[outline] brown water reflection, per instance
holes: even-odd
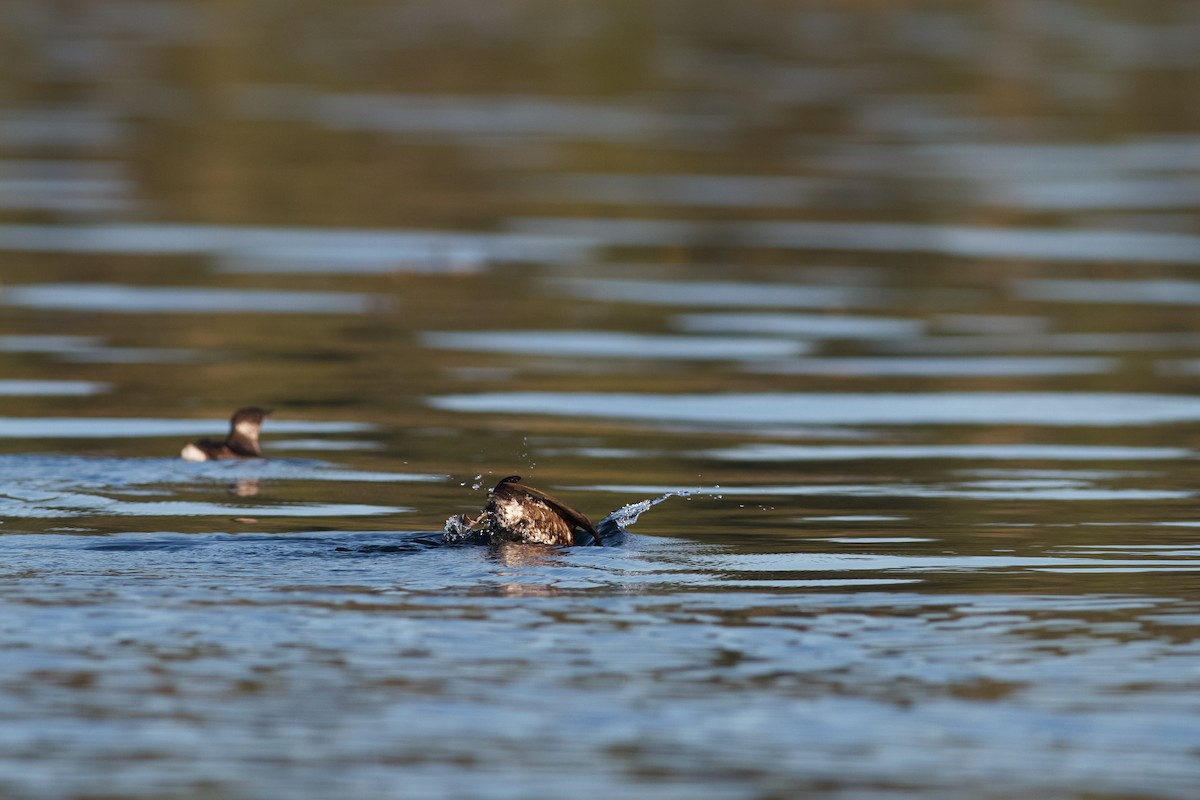
[[[427,797],[1194,797],[1200,778],[1195,669],[1200,627],[1196,570],[1200,253],[1200,9],[1193,0],[1122,6],[1088,0],[890,4],[775,1],[238,3],[0,0],[0,435],[1,650],[0,793],[15,797],[379,797],[404,792]],[[477,507],[486,485],[517,471],[595,517],[626,506],[642,513],[625,546],[554,551],[443,546],[438,535],[447,516]],[[186,439],[221,433],[234,407],[273,406],[262,464],[184,465],[173,457]]]

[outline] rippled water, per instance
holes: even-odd
[[[1200,350],[1200,125],[1194,112],[1200,18],[1191,0],[1122,9],[1088,0],[842,7],[816,4],[431,2],[90,4],[0,3],[0,237],[0,796],[19,798],[948,798],[1195,798],[1200,792]],[[597,547],[483,546],[444,538],[446,519],[479,510],[496,479],[516,473],[616,530]],[[273,407],[263,432],[267,460],[192,464],[176,457],[186,440],[221,435],[237,406]]]

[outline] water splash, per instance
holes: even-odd
[[[450,543],[459,543],[471,541],[478,536],[478,532],[472,530],[469,525],[464,519],[462,515],[455,515],[447,519],[444,525],[442,532],[443,541]]]
[[[670,490],[660,496],[628,504],[611,512],[597,523],[596,527],[603,540],[607,541],[610,537],[626,533],[628,528],[636,523],[641,515],[653,507],[672,497],[691,497],[695,492],[691,490]]]

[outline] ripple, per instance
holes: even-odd
[[[882,377],[991,377],[1089,375],[1110,373],[1118,366],[1117,359],[1102,357],[1034,356],[997,357],[887,357],[810,358],[745,365],[746,370],[761,374],[802,375],[873,378]]]
[[[353,503],[253,503],[248,499],[262,494],[260,482],[289,481],[383,483],[438,482],[447,476],[421,473],[393,473],[350,470],[321,462],[278,459],[192,463],[173,458],[96,458],[90,457],[9,455],[0,457],[0,515],[12,518],[51,518],[104,516],[157,517],[237,516],[242,517],[351,517],[409,512],[413,508]],[[186,499],[140,500],[132,497],[156,493],[168,494],[179,485],[235,485],[239,502],[215,502]],[[126,497],[110,497],[97,492],[116,492]]]
[[[114,110],[101,107],[64,107],[43,108],[6,108],[0,111],[0,146],[13,149],[24,148],[39,150],[58,147],[83,148],[92,151],[107,148],[116,148],[125,143],[127,129]]]
[[[677,174],[560,173],[523,179],[517,187],[524,195],[562,202],[601,203],[628,206],[642,205],[661,206],[692,206],[722,208],[758,208],[803,206],[812,203],[818,192],[828,188],[828,183],[788,176]]]
[[[273,505],[238,503],[218,503],[174,500],[152,501],[130,501],[78,492],[57,492],[51,497],[39,500],[0,498],[0,511],[4,516],[14,518],[50,518],[106,516],[149,517],[200,517],[204,516],[275,517],[347,517],[390,514],[408,512],[412,508],[355,504],[306,503]]]
[[[548,285],[556,292],[586,300],[601,300],[660,305],[772,308],[800,307],[807,308],[885,306],[894,303],[895,294],[887,290],[866,286],[797,285],[722,281],[661,281],[622,279],[563,278],[549,281]]]
[[[909,517],[886,515],[855,514],[853,515],[836,515],[810,516],[801,518],[802,521],[827,522],[864,522],[868,523],[883,522],[900,522],[907,521]],[[894,537],[890,540],[902,539],[906,541],[937,541],[933,539],[922,539],[898,537]],[[860,541],[858,538],[853,541]]]
[[[0,251],[103,254],[203,255],[217,260],[225,272],[371,274],[408,271],[431,272],[475,271],[481,261],[551,263],[575,260],[591,252],[589,243],[578,239],[515,234],[448,231],[337,229],[158,223],[81,225],[0,225]]]
[[[845,536],[841,537],[824,537],[819,540],[837,544],[910,544],[934,542],[938,540],[924,537],[898,537]],[[806,520],[818,520],[830,518],[806,518]]]
[[[1121,332],[1117,333],[1077,333],[938,336],[916,337],[908,339],[876,340],[871,342],[872,348],[884,352],[909,353],[1038,352],[1064,353],[1069,352],[1111,352],[1115,353],[1166,350],[1200,350],[1200,335],[1188,332],[1165,333]]]
[[[955,474],[979,478],[1068,480],[1073,481],[1095,481],[1126,478],[1153,478],[1157,473],[1153,471],[1133,470],[1067,469],[1040,469],[997,468],[993,469],[958,469]]]
[[[810,553],[781,554],[713,553],[699,553],[689,558],[690,566],[707,572],[732,574],[752,572],[790,572],[799,574],[828,571],[873,571],[885,573],[894,571],[919,573],[991,570],[1080,571],[1109,572],[1116,570],[1124,572],[1160,572],[1200,570],[1200,558],[1150,559],[1109,558],[1071,556],[965,555],[898,555],[855,553]]]
[[[238,86],[232,96],[235,112],[245,118],[313,122],[336,131],[367,131],[434,136],[439,143],[446,136],[486,137],[515,136],[592,141],[634,141],[642,144],[647,139],[663,138],[673,142],[680,133],[692,138],[725,133],[729,124],[724,118],[708,113],[669,113],[650,105],[646,107],[598,103],[571,102],[552,97],[532,95],[487,95],[344,93],[324,92],[304,87],[266,84]]]
[[[785,424],[888,425],[992,425],[1017,424],[1068,426],[1149,425],[1200,420],[1200,399],[1173,395],[1101,393],[993,393],[983,392],[839,394],[831,393],[736,393],[661,395],[625,393],[547,392],[497,392],[437,396],[427,400],[434,408],[469,413],[544,414],[558,416],[621,419],[647,422],[715,424],[748,426]]]
[[[604,331],[559,331],[426,332],[420,335],[423,346],[442,349],[519,353],[546,356],[595,357],[639,359],[726,360],[774,358],[805,353],[810,347],[803,342],[764,338],[644,335]]]
[[[131,210],[135,205],[130,198],[135,187],[126,170],[115,162],[100,162],[32,160],[0,160],[0,208],[11,209],[43,210],[61,212],[118,212]]]
[[[1200,169],[1200,160],[1196,147],[1200,144],[1195,136],[1138,136],[1111,143],[1071,142],[1014,142],[942,143],[917,149],[921,156],[933,157],[943,164],[952,165],[960,172],[985,177],[1002,177],[1016,174],[1036,176],[1050,172],[1077,175],[1093,172],[1098,165],[1108,165],[1125,170],[1138,172],[1159,171],[1174,173],[1181,169]]]
[[[1054,279],[1032,279],[1016,281],[1012,288],[1015,297],[1027,300],[1063,302],[1177,305],[1200,305],[1200,281],[1164,280],[1106,280],[1090,278],[1086,280]]]
[[[745,444],[740,446],[702,451],[696,455],[720,460],[757,462],[768,461],[794,461],[798,462],[835,460],[918,459],[1020,460],[1055,461],[1166,460],[1192,458],[1194,452],[1184,448],[1071,445],[906,445],[872,446],[846,445]]]
[[[21,379],[0,379],[0,396],[85,396],[103,393],[111,389],[111,384],[103,382],[78,380],[43,380]]]
[[[36,353],[59,353],[70,352],[99,346],[103,341],[100,337],[86,336],[56,335],[1,335],[0,340],[0,351],[7,352]]]
[[[1132,178],[1121,179],[1110,177],[1096,180],[1031,180],[1002,183],[993,193],[993,201],[1023,208],[1053,211],[1073,211],[1091,209],[1183,209],[1200,207],[1200,180],[1182,177]]]
[[[1026,336],[1032,333],[1043,333],[1050,328],[1050,321],[1047,317],[1025,315],[978,314],[964,313],[941,313],[934,316],[934,326],[941,331],[961,334],[984,335],[1015,335]]]
[[[334,451],[357,451],[382,449],[382,445],[378,442],[359,440],[290,439],[284,440],[272,439],[271,444],[272,449],[307,450]]]
[[[775,249],[830,250],[857,252],[932,253],[979,259],[1031,259],[1068,262],[1106,261],[1200,265],[1200,235],[1108,230],[1068,230],[1049,228],[997,228],[905,223],[869,223],[778,221],[731,222],[716,226],[710,221],[657,220],[582,218],[520,218],[509,222],[515,232],[582,238],[609,247],[670,247],[710,241],[719,234],[740,245]]]
[[[1082,502],[1184,500],[1195,498],[1198,493],[1186,490],[1097,488],[1066,480],[988,481],[966,482],[944,485],[929,485],[880,483],[872,484],[824,484],[679,486],[636,484],[610,484],[569,487],[574,490],[640,494],[680,492],[717,498],[732,497],[891,497],[904,498]]]
[[[0,480],[10,489],[15,486],[56,489],[63,487],[115,487],[153,484],[220,483],[243,479],[298,480],[383,483],[394,482],[435,482],[445,480],[447,476],[441,474],[354,470],[319,461],[284,459],[229,460],[194,463],[175,458],[116,458],[46,455],[0,455]]]
[[[30,417],[0,417],[0,437],[50,439],[152,437],[207,435],[223,435],[228,432],[228,422],[223,420],[131,418]],[[355,433],[374,429],[373,425],[358,422],[289,420],[272,418],[269,424],[272,432],[285,433]]]
[[[60,335],[0,335],[0,352],[41,353],[58,356],[59,360],[80,363],[187,363],[201,360],[205,356],[198,350],[174,348],[130,347],[116,347],[104,346],[101,337]]]
[[[781,314],[759,313],[750,314],[734,313],[715,314],[687,314],[674,317],[673,326],[688,332],[750,333],[831,338],[888,338],[917,336],[924,330],[924,324],[921,320],[830,314]]]
[[[362,313],[381,308],[385,300],[372,295],[351,293],[234,289],[227,290],[192,287],[150,287],[109,284],[62,283],[50,284],[16,285],[0,290],[0,303],[17,307],[97,312],[136,313],[229,313],[252,312],[275,313]]]

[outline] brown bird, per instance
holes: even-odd
[[[573,545],[575,530],[581,530],[591,535],[596,543],[600,543],[600,535],[586,516],[537,489],[520,483],[520,476],[508,476],[499,481],[489,493],[487,503],[481,513],[472,520],[461,514],[458,519],[463,525],[486,534],[492,542],[512,541],[556,545]]]
[[[271,414],[271,410],[258,407],[246,407],[237,410],[230,419],[230,432],[224,440],[204,439],[186,444],[180,454],[184,460],[196,462],[211,460],[259,458],[263,457],[259,444],[259,433],[264,417]]]

